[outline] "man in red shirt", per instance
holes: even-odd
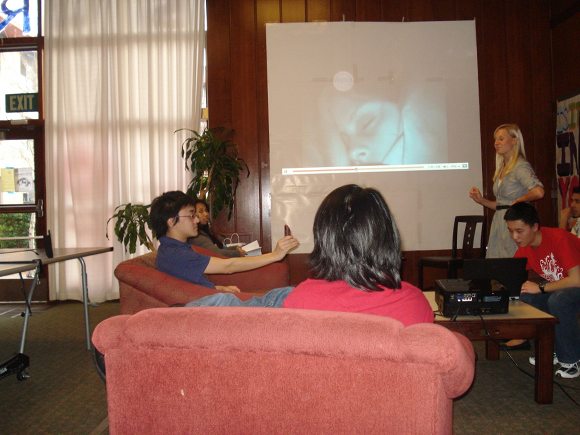
[[[519,247],[514,256],[527,258],[527,268],[529,272],[529,280],[522,285],[521,300],[555,316],[560,320],[555,329],[555,363],[560,365],[555,374],[565,378],[574,378],[580,376],[580,329],[576,315],[580,312],[580,239],[560,228],[540,227],[539,217],[534,207],[528,203],[516,203],[509,208],[504,217],[512,238]],[[536,364],[532,356],[529,363]]]

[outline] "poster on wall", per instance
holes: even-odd
[[[560,226],[564,226],[564,220],[566,220],[566,227],[569,229],[576,225],[569,213],[570,202],[571,202],[573,190],[580,186],[579,173],[580,175],[580,165],[578,157],[579,132],[580,116],[580,94],[569,98],[557,101],[557,122],[556,139],[555,143],[556,147],[556,170],[559,193],[558,202],[560,206]]]

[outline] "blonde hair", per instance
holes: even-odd
[[[494,183],[503,169],[503,177],[505,177],[514,167],[520,157],[526,159],[523,135],[518,125],[513,123],[506,123],[508,124],[503,124],[497,127],[494,132],[494,138],[499,130],[505,129],[510,136],[517,142],[514,145],[512,154],[507,163],[502,156],[496,153],[496,169],[493,178]]]

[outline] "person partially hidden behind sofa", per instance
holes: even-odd
[[[201,199],[196,199],[194,203],[195,211],[198,221],[198,235],[187,240],[188,243],[204,248],[226,257],[240,257],[248,254],[239,246],[231,247],[224,246],[223,242],[213,231],[210,224],[209,215],[209,208],[207,202]]]
[[[292,236],[285,236],[279,240],[273,252],[258,256],[229,258],[208,257],[193,250],[188,242],[189,238],[197,236],[199,220],[195,212],[195,199],[180,191],[172,191],[164,193],[152,201],[150,215],[153,233],[160,243],[156,258],[156,267],[161,271],[178,278],[222,292],[236,293],[241,291],[235,286],[216,286],[207,278],[205,274],[228,274],[255,269],[283,259],[288,252],[296,248],[300,243]],[[276,305],[278,299],[290,291],[292,287],[283,287],[269,292],[267,296],[260,297],[259,301],[267,305]]]
[[[222,293],[204,297],[185,304],[190,307],[211,306],[262,306],[270,299],[276,299],[276,305],[281,307],[364,313],[385,316],[397,319],[406,325],[417,323],[432,323],[434,319],[433,311],[420,289],[400,279],[401,260],[400,237],[396,224],[385,200],[377,190],[353,185],[345,185],[334,190],[323,200],[315,216],[313,231],[314,235],[314,248],[309,260],[313,278],[305,280],[296,287],[282,294],[278,292],[273,298],[268,298],[270,292],[263,296],[241,301],[233,294]]]
[[[577,318],[580,311],[580,239],[563,229],[559,228],[540,227],[540,221],[536,210],[530,203],[516,203],[507,210],[504,217],[512,238],[518,246],[515,257],[527,258],[527,267],[529,271],[529,280],[522,285],[520,299],[533,306],[558,318],[559,322],[555,325],[555,347],[554,364],[559,366],[555,374],[565,378],[577,378],[580,374],[580,329]],[[535,366],[535,357],[529,357],[530,363]]]

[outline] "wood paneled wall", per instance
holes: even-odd
[[[552,54],[554,85],[554,91],[556,99],[564,99],[580,93],[580,0],[551,0],[551,9],[552,45],[553,54]]]
[[[483,189],[486,196],[492,196],[492,177],[495,163],[492,135],[496,126],[505,122],[517,122],[523,130],[528,158],[546,187],[546,196],[538,205],[542,221],[550,225],[555,224],[556,212],[551,193],[555,178],[554,164],[555,99],[552,83],[550,4],[547,0],[207,0],[208,34],[208,102],[211,126],[225,126],[235,129],[235,140],[252,173],[239,187],[235,213],[231,221],[219,220],[217,225],[226,232],[236,231],[260,240],[265,247],[271,246],[268,117],[265,23],[274,22],[349,21],[399,21],[476,20],[480,107],[484,184]],[[416,260],[423,252],[407,252],[403,277],[416,283]],[[297,269],[304,270],[304,259],[291,259]],[[470,186],[465,186],[466,197]],[[295,281],[302,275],[297,272]],[[489,226],[491,214],[487,213]]]

